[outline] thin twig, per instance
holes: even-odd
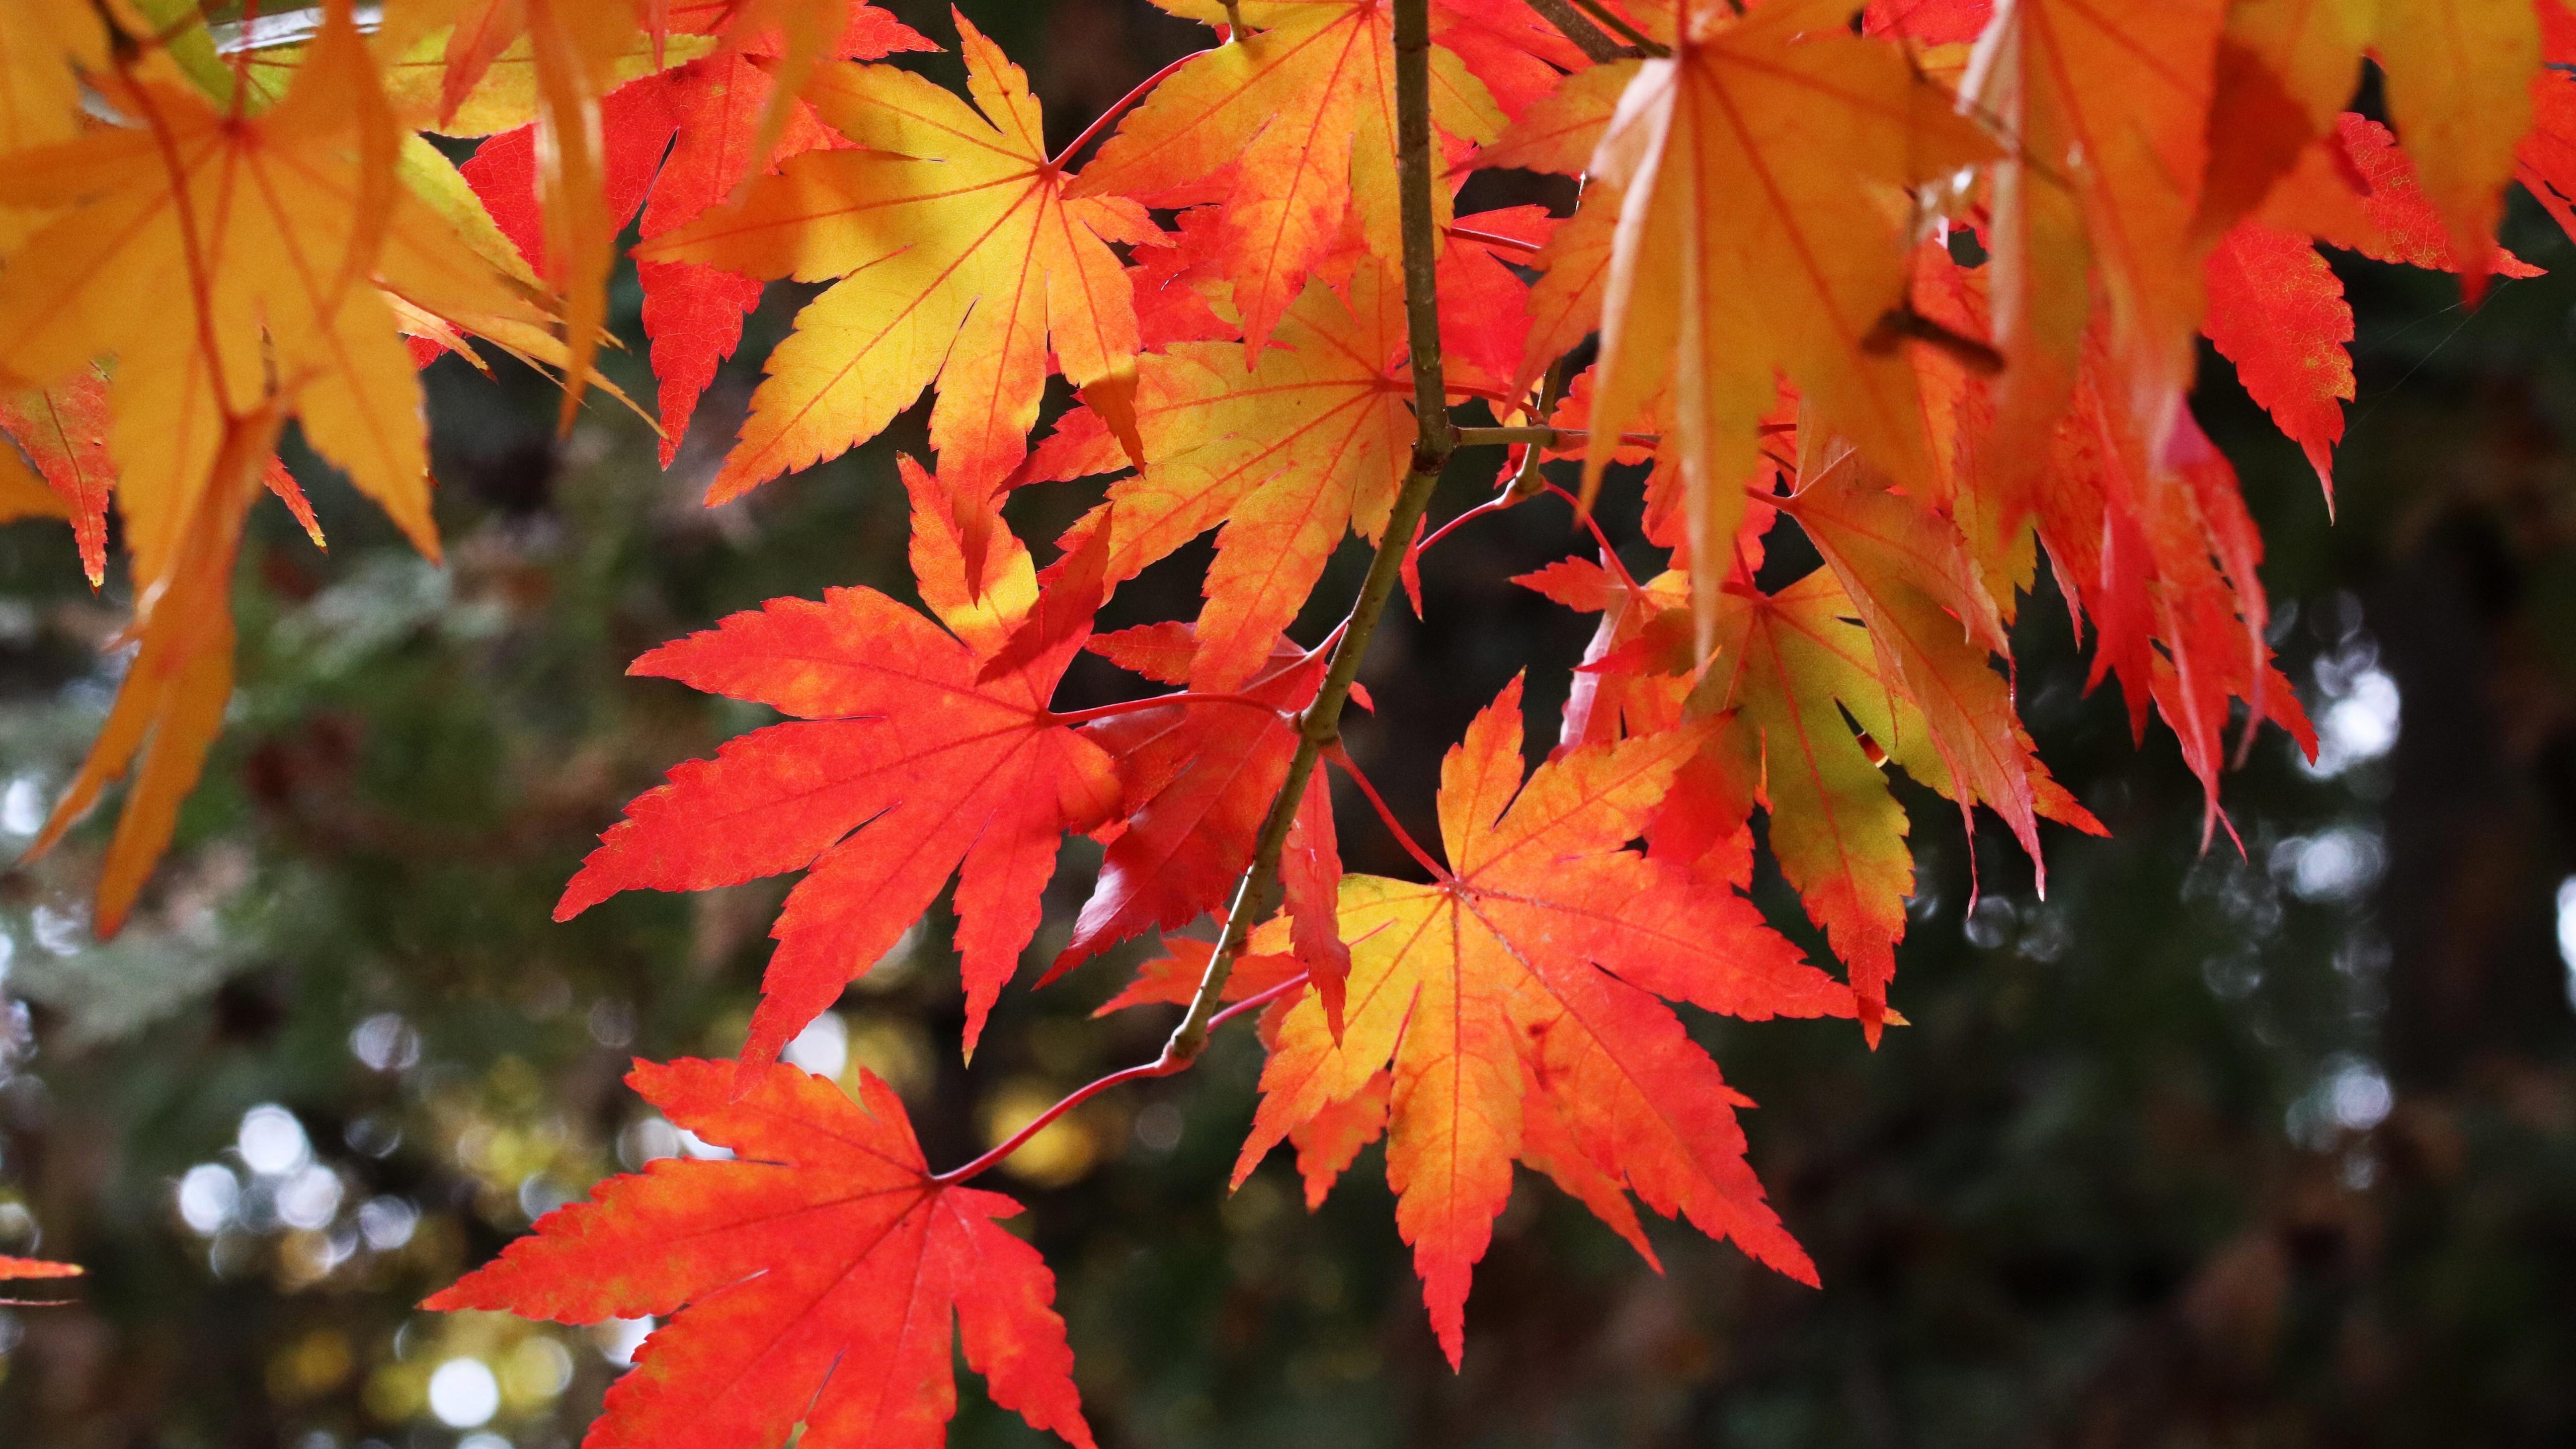
[[[1622,47],[1567,0],[1527,0],[1530,8],[1544,18],[1596,64],[1623,58],[1627,53]]]
[[[1535,495],[1546,482],[1542,469],[1546,447],[1534,443],[1524,446],[1520,465],[1505,493],[1507,500],[1518,501]],[[1546,369],[1542,382],[1536,417],[1541,424],[1547,424],[1555,416],[1561,402],[1565,386],[1565,357],[1559,356]]]
[[[1070,1093],[983,1154],[956,1169],[931,1177],[930,1182],[944,1187],[966,1181],[997,1165],[1068,1111],[1104,1091],[1127,1082],[1173,1075],[1190,1064],[1164,1055],[1154,1061],[1109,1073]],[[1307,984],[1308,978],[1302,973],[1216,1013],[1207,1024],[1211,1029],[1247,1012],[1254,1011]]]
[[[1451,238],[1489,247],[1510,250],[1534,256],[1541,252],[1542,246],[1521,239],[1475,228],[1453,225],[1444,228],[1445,234]]]
[[[1410,541],[1457,442],[1448,414],[1440,341],[1436,269],[1440,240],[1431,189],[1437,166],[1431,125],[1429,0],[1395,0],[1393,20],[1398,120],[1397,150],[1404,284],[1417,435],[1411,465],[1316,698],[1299,719],[1299,745],[1256,840],[1254,855],[1230,904],[1225,929],[1187,1014],[1164,1049],[1164,1059],[1186,1063],[1200,1053],[1226,982],[1254,927],[1266,916],[1288,834],[1322,751],[1339,739],[1338,721],[1371,638],[1398,583]]]

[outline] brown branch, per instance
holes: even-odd
[[[1527,0],[1528,6],[1551,24],[1596,64],[1623,58],[1630,53],[1567,0]]]
[[[1404,280],[1417,435],[1411,464],[1317,696],[1299,718],[1299,744],[1256,840],[1254,855],[1231,902],[1223,934],[1187,1013],[1163,1051],[1165,1062],[1187,1063],[1202,1051],[1224,987],[1255,926],[1267,916],[1288,834],[1323,750],[1339,741],[1338,723],[1369,642],[1398,583],[1410,541],[1458,440],[1449,420],[1439,335],[1436,272],[1439,237],[1431,190],[1437,164],[1431,131],[1429,0],[1394,0],[1394,29],[1398,130],[1397,141]]]
[[[1669,48],[1651,38],[1597,0],[1571,0],[1572,4],[1609,29],[1630,42],[1638,52],[1657,58],[1668,57],[1671,53]],[[1742,13],[1740,3],[1736,13]]]

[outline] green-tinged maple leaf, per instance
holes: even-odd
[[[1215,25],[1237,16],[1250,31],[1189,61],[1128,116],[1074,183],[1071,195],[1152,197],[1228,172],[1219,254],[1223,273],[1232,283],[1247,348],[1257,355],[1304,292],[1310,272],[1341,244],[1348,222],[1390,269],[1400,263],[1392,10],[1385,0],[1156,0],[1166,9]],[[1457,142],[1482,142],[1499,134],[1505,118],[1485,85],[1447,45],[1435,44],[1430,55],[1432,118],[1439,132]],[[1447,188],[1434,188],[1440,222],[1448,221]]]
[[[668,784],[636,799],[568,885],[555,914],[563,920],[624,889],[694,890],[805,869],[771,933],[778,940],[744,1054],[766,1062],[889,950],[954,873],[970,1053],[992,1004],[1036,929],[1061,835],[1109,820],[1120,797],[1108,755],[1049,713],[1048,697],[1088,633],[1087,622],[1018,668],[984,679],[981,666],[1003,652],[1038,597],[1028,557],[997,519],[976,588],[935,481],[904,460],[914,504],[913,565],[922,596],[948,629],[870,588],[831,589],[821,602],[782,598],[643,655],[629,671],[772,706],[793,719],[733,740],[715,759],[676,767]]]
[[[719,211],[649,242],[637,252],[646,262],[694,261],[760,277],[837,281],[798,315],[796,331],[772,352],[739,439],[708,495],[721,503],[774,476],[827,459],[873,436],[935,380],[931,432],[942,479],[963,494],[988,494],[1023,457],[1051,357],[1076,386],[1120,382],[1132,369],[1138,334],[1130,282],[1109,242],[1148,242],[1160,236],[1140,205],[1114,197],[1072,196],[1043,146],[1043,123],[1022,71],[962,18],[958,19],[974,107],[918,75],[885,65],[825,65],[803,95],[822,119],[863,149],[808,152],[753,184],[741,207]]]
[[[785,1065],[688,1060],[636,1066],[628,1082],[671,1121],[736,1154],[733,1161],[662,1160],[594,1188],[589,1201],[550,1212],[498,1258],[427,1301],[432,1310],[488,1309],[574,1324],[648,1315],[665,1320],[646,1340],[584,1441],[596,1449],[774,1449],[799,1428],[812,1449],[937,1449],[956,1404],[952,1357],[958,1346],[997,1404],[1085,1449],[1094,1442],[1081,1413],[1052,1276],[1034,1249],[994,1223],[1021,1210],[1009,1197],[933,1180],[900,1101],[878,1078],[861,1070],[856,1102],[826,1080]]]
[[[1237,1181],[1292,1130],[1368,1091],[1382,1070],[1393,1070],[1387,1164],[1401,1234],[1413,1247],[1433,1325],[1453,1365],[1459,1360],[1470,1273],[1511,1190],[1512,1162],[1527,1155],[1524,1102],[1537,1096],[1554,1109],[1585,1167],[1802,1281],[1814,1282],[1814,1268],[1778,1221],[1745,1161],[1735,1094],[1658,995],[1749,1018],[1850,1014],[1851,993],[1801,960],[1732,890],[1713,890],[1625,848],[1706,733],[1698,728],[1564,753],[1523,780],[1520,684],[1515,679],[1444,760],[1439,808],[1449,870],[1431,883],[1345,876],[1340,921],[1352,954],[1344,1029],[1337,1042],[1317,1001],[1301,1000],[1281,1021],[1253,1131],[1236,1166]]]
[[[1963,812],[1982,803],[2000,815],[2033,860],[2043,887],[2034,777],[2046,778],[2015,716],[2010,685],[1991,660],[2009,651],[1998,613],[1963,538],[1947,518],[1869,474],[1857,455],[1832,444],[1811,455],[1797,491],[1777,505],[1798,521],[1840,581],[1878,661],[1877,675],[1912,703],[1925,739],[1908,739],[1907,720],[1879,743],[1893,755],[1917,743],[1927,743]]]
[[[1913,883],[1907,817],[1850,720],[1880,744],[1904,737],[1900,698],[1878,672],[1876,649],[1855,605],[1831,570],[1819,570],[1773,594],[1732,587],[1719,599],[1716,659],[1696,690],[1696,702],[1720,720],[1690,793],[1677,792],[1666,812],[1711,812],[1729,818],[1692,822],[1689,839],[1725,839],[1756,800],[1768,805],[1770,852],[1849,972],[1865,1027],[1876,1033]]]
[[[1712,5],[1694,10],[1671,58],[1644,62],[1626,91],[1592,166],[1615,189],[1585,204],[1618,208],[1601,313],[1601,358],[1585,467],[1587,494],[1620,446],[1618,435],[1665,395],[1687,491],[1695,595],[1704,636],[1744,510],[1743,487],[1756,470],[1758,429],[1784,372],[1829,424],[1900,481],[1922,481],[1932,468],[1912,371],[1900,349],[1876,341],[1882,317],[1900,310],[1907,294],[1911,215],[1906,189],[1989,155],[1985,140],[1935,99],[1898,44],[1848,33],[1848,7],[1829,0],[1776,0],[1739,19]]]

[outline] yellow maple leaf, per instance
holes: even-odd
[[[395,305],[498,330],[540,327],[544,315],[398,179],[401,138],[344,0],[334,4],[289,94],[271,109],[216,105],[191,86],[144,72],[100,77],[110,105],[136,122],[0,158],[0,204],[52,208],[61,213],[0,267],[0,358],[19,383],[47,387],[99,358],[114,356],[108,443],[135,581],[137,654],[97,744],[36,845],[44,849],[141,755],[100,886],[99,930],[114,931],[163,847],[220,723],[231,680],[230,571],[245,511],[260,490],[278,427],[296,415],[308,443],[379,504],[423,551],[435,556],[421,390],[397,330]]]
[[[1138,339],[1131,286],[1109,242],[1150,240],[1158,235],[1142,207],[1116,198],[1073,199],[1043,145],[1043,120],[1022,71],[961,16],[958,20],[974,106],[918,75],[887,65],[836,64],[822,67],[804,96],[825,120],[863,149],[807,152],[753,183],[742,204],[656,238],[636,251],[644,261],[693,261],[765,278],[838,281],[798,315],[796,330],[771,353],[739,439],[709,491],[708,503],[722,503],[779,474],[814,465],[872,437],[935,379],[939,392],[929,423],[942,483],[963,493],[988,493],[1023,455],[1046,377],[1050,342],[1063,373],[1079,387],[1131,374]]]

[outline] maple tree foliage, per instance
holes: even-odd
[[[1156,0],[1210,38],[1054,150],[1025,72],[961,14],[934,36],[860,0],[335,0],[289,15],[182,0],[20,0],[0,9],[0,515],[61,519],[92,587],[131,591],[133,651],[92,753],[34,845],[54,849],[123,781],[99,867],[98,929],[134,911],[221,728],[232,685],[232,569],[248,510],[271,494],[323,539],[277,448],[287,429],[436,559],[422,367],[515,357],[561,380],[564,421],[628,401],[597,372],[618,233],[630,222],[666,465],[771,280],[824,284],[774,350],[706,499],[715,506],[876,439],[927,394],[928,463],[902,457],[915,607],[869,587],[772,600],[648,652],[631,669],[781,714],[635,800],[565,887],[559,918],[632,890],[692,891],[794,872],[740,1061],[638,1065],[635,1089],[738,1160],[666,1163],[612,1181],[431,1302],[563,1319],[666,1316],[593,1434],[599,1444],[936,1443],[953,1408],[951,1325],[997,1402],[1087,1445],[1047,1269],[994,1221],[1017,1208],[964,1184],[1049,1120],[934,1175],[889,1088],[866,1077],[856,1102],[777,1057],[949,892],[971,1053],[1038,931],[1065,836],[1101,842],[1100,874],[1042,984],[1134,936],[1168,934],[1112,1008],[1183,1007],[1164,1054],[1067,1097],[1188,1068],[1218,1024],[1254,1012],[1268,1065],[1236,1180],[1289,1143],[1312,1206],[1377,1139],[1443,1351],[1464,1354],[1470,1281],[1521,1164],[1550,1179],[1646,1254],[1638,1200],[1809,1284],[1819,1275],[1754,1176],[1736,1094],[1675,1011],[1852,1019],[1871,1045],[1892,1027],[1916,833],[1890,772],[2002,822],[2044,884],[2048,828],[2103,829],[2049,771],[2017,712],[2012,630],[2044,567],[2136,733],[2170,728],[2222,849],[2224,771],[2261,727],[2316,741],[2269,648],[2260,538],[2234,472],[2191,415],[2203,339],[2332,491],[2356,328],[2337,253],[2455,274],[2465,302],[2534,269],[2495,242],[2509,185],[2576,234],[2576,20],[2558,0],[1912,0]],[[1476,718],[1438,780],[1439,857],[1406,837],[1337,732],[1379,617],[1446,533],[1498,508],[1568,504],[1587,545],[1519,582],[1597,620],[1545,762],[1526,769],[1519,682]],[[1197,616],[1095,630],[1119,588],[1213,533]],[[1420,880],[1342,874],[1331,775],[1343,772],[1421,866]],[[1041,562],[1002,513],[1013,489],[1084,487],[1099,498]],[[1580,179],[1569,206],[1458,211],[1468,176],[1506,169]],[[1423,516],[1453,454],[1502,447],[1494,494],[1431,533]],[[1059,711],[1058,686],[1084,651],[1169,691]],[[1766,855],[1828,948],[1807,960],[1747,894]],[[1292,638],[1350,538],[1371,563],[1339,626]],[[1643,526],[1614,539],[1589,506],[1633,487]],[[918,65],[951,51],[963,96]],[[1047,418],[1050,376],[1078,400]]]

